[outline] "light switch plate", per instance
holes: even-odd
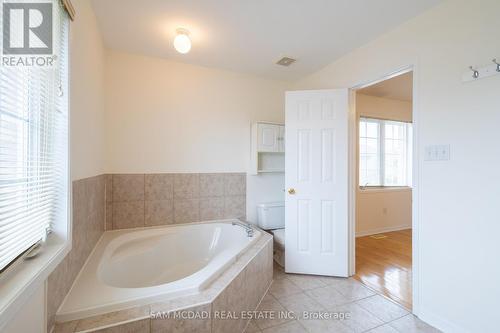
[[[450,160],[450,145],[431,145],[425,147],[425,156],[424,160],[427,161],[445,161]]]

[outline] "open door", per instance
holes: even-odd
[[[287,188],[286,199],[285,272],[348,277],[348,94],[347,88],[338,90],[296,91],[286,93],[286,158],[285,178]]]

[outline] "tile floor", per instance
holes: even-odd
[[[331,332],[347,333],[354,332],[387,333],[427,333],[440,331],[426,324],[415,317],[402,307],[384,297],[379,295],[352,278],[346,279],[340,278],[287,274],[276,264],[274,270],[274,281],[260,305],[258,310],[265,311],[273,311],[275,318],[261,318],[251,321],[245,333],[260,332],[266,333]],[[348,313],[350,318],[342,319],[310,319],[303,317],[304,310],[308,313]],[[281,311],[291,311],[294,315],[290,318],[276,315]]]

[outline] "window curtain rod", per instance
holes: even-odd
[[[63,6],[68,14],[71,20],[74,21],[76,13],[74,8],[71,2],[71,0],[61,0],[61,2]]]

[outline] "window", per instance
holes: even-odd
[[[411,186],[412,162],[412,127],[411,123],[367,118],[361,118],[359,126],[359,186]]]
[[[53,44],[53,52],[56,60],[53,66],[0,66],[0,271],[4,270],[24,252],[37,243],[44,240],[47,235],[57,227],[58,222],[67,223],[68,163],[68,141],[67,137],[68,121],[67,103],[68,69],[67,70],[69,24],[67,15],[57,0],[52,0],[53,8],[52,22],[54,27]]]

